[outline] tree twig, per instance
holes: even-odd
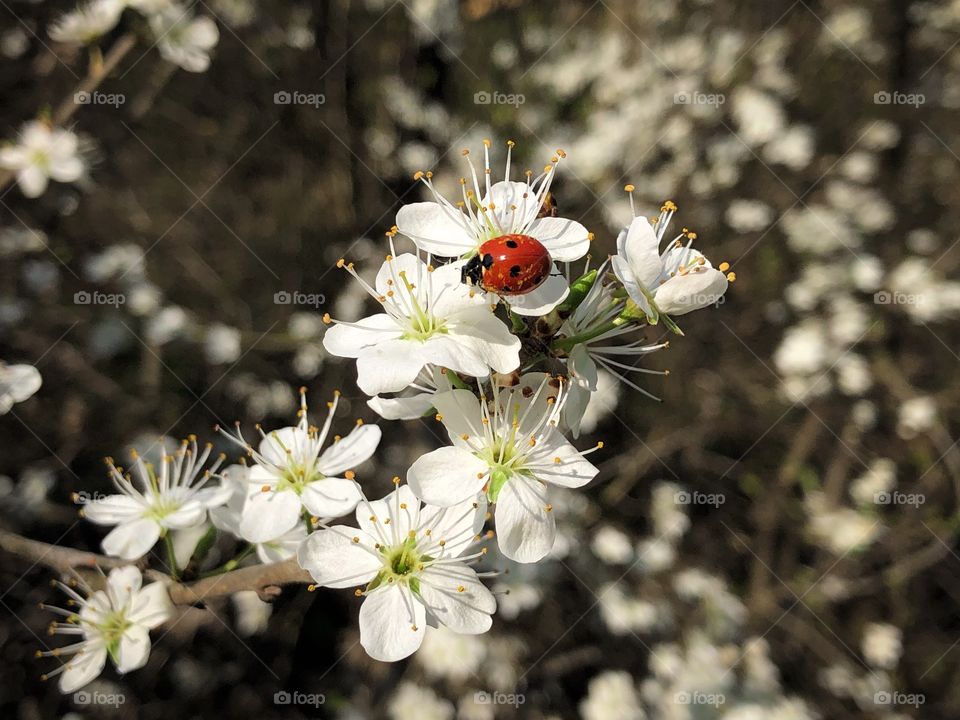
[[[254,590],[264,600],[275,599],[283,585],[311,583],[311,576],[299,566],[295,558],[282,562],[249,566],[189,583],[177,582],[168,575],[152,569],[145,572],[150,578],[167,584],[170,597],[173,603],[179,605],[196,605],[246,590]],[[108,569],[137,563],[72,548],[54,545],[26,538],[9,531],[0,529],[0,549],[15,557],[65,573],[69,573],[98,567]]]

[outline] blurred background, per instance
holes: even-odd
[[[0,713],[9,718],[92,717],[553,718],[756,719],[960,717],[960,448],[960,326],[960,234],[960,2],[873,1],[396,0],[260,3],[253,0],[199,0],[192,10],[215,19],[221,35],[206,73],[183,72],[165,61],[129,14],[99,45],[105,51],[132,32],[138,41],[99,88],[124,100],[76,108],[66,125],[81,135],[91,170],[78,184],[57,184],[33,201],[9,185],[0,197],[0,359],[36,365],[45,380],[38,394],[0,418],[0,527],[52,543],[96,551],[104,531],[78,519],[71,493],[108,490],[102,459],[193,433],[236,455],[213,431],[214,424],[277,427],[292,422],[298,385],[319,401],[341,389],[340,423],[377,420],[356,387],[354,363],[325,356],[321,314],[352,320],[371,310],[365,294],[333,265],[344,255],[369,277],[379,264],[398,206],[424,197],[412,173],[432,168],[440,188],[454,187],[464,171],[460,151],[491,137],[499,169],[506,139],[516,140],[518,164],[538,170],[559,147],[568,153],[553,187],[562,215],[580,220],[596,234],[593,258],[604,259],[631,213],[623,186],[633,182],[639,211],[652,216],[670,198],[710,259],[730,262],[738,277],[721,306],[682,318],[685,334],[648,362],[671,375],[643,382],[659,403],[605,377],[584,424],[580,447],[603,440],[599,478],[583,491],[557,496],[561,537],[550,561],[523,568],[493,557],[501,605],[490,634],[473,638],[432,631],[413,659],[388,666],[368,659],[358,644],[357,599],[350,593],[290,587],[270,606],[248,593],[184,615],[156,641],[148,667],[122,678],[109,669],[91,688],[124,696],[119,707],[85,706],[38,679],[51,665],[33,658],[51,617],[35,606],[54,597],[49,571],[0,554]],[[0,1],[0,136],[13,140],[21,124],[72,95],[87,67],[87,51],[52,42],[45,29],[73,3]],[[373,497],[439,440],[434,422],[380,422],[385,434],[375,461],[357,473]]]

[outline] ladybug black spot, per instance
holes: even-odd
[[[539,275],[535,278],[534,283],[538,285],[543,281],[544,277],[543,274]]]
[[[519,265],[513,265],[510,269],[510,275],[513,277],[518,277],[521,271],[521,266]]]
[[[483,256],[482,263],[483,267],[489,269],[494,263],[494,259],[493,255],[488,253]]]
[[[518,247],[518,243],[514,240],[507,240],[505,243],[506,247],[513,249]]]

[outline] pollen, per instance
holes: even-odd
[[[461,439],[465,441],[469,440],[469,435],[467,434],[462,434],[461,437]]]
[[[457,592],[460,593],[466,592],[465,591],[465,586],[461,585],[460,584],[457,588]]]
[[[322,321],[323,323],[328,325],[332,323],[332,319],[329,313],[324,313],[322,317]]]
[[[360,542],[360,538],[358,536],[354,536],[352,539],[352,542],[356,544],[357,544]]]
[[[261,492],[270,492],[271,488],[271,486],[267,484],[266,484],[261,487]]]
[[[441,421],[443,420],[443,416],[439,413],[438,412],[435,416],[435,420],[437,421]]]
[[[728,262],[724,261],[718,266],[718,269],[722,272],[727,272],[730,268],[730,266]]]
[[[561,457],[558,456],[554,458],[553,461],[556,464],[560,464],[563,462],[562,461]]]
[[[344,474],[346,478],[350,480],[354,480],[356,476],[355,477],[355,472],[352,470],[347,470]]]
[[[360,597],[363,596],[363,592],[360,588],[356,588],[358,589],[355,589],[354,593],[356,597]]]
[[[736,273],[731,271],[727,274],[727,278],[728,282],[732,283],[735,282],[736,278]]]
[[[627,184],[624,186],[624,190],[629,193],[631,193],[635,191],[635,185],[631,184]]]
[[[552,504],[547,504],[545,507],[546,512],[548,512],[548,513],[553,511],[553,507]]]

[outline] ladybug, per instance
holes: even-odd
[[[537,240],[529,235],[517,234],[507,234],[484,242],[480,247],[478,253],[462,267],[461,280],[468,285],[477,285],[486,290],[501,295],[521,295],[531,292],[544,282],[552,270],[552,260],[548,250]]]

